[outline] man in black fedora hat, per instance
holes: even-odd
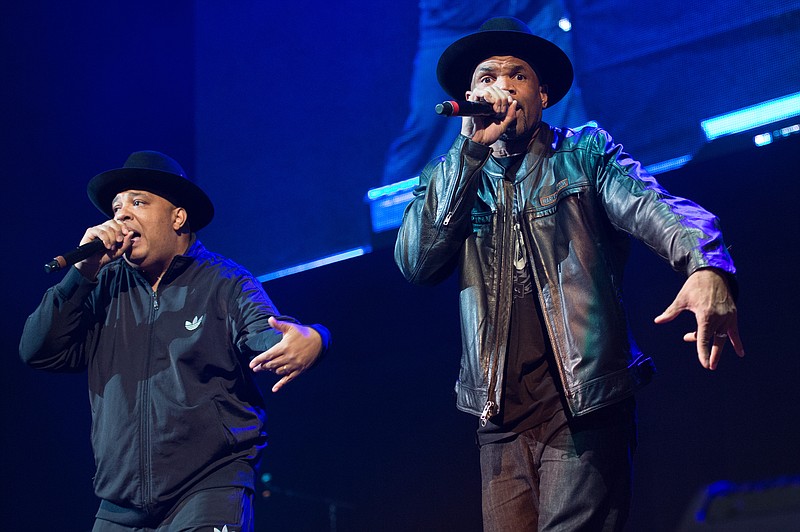
[[[449,2],[442,0],[420,0],[417,43],[408,90],[408,112],[399,135],[391,142],[386,155],[381,181],[385,185],[416,176],[433,157],[445,152],[450,147],[450,140],[459,132],[458,121],[446,120],[432,112],[435,105],[448,98],[436,81],[435,70],[438,59],[446,47],[459,38],[473,32],[475,27],[491,16],[512,16],[525,22],[538,35],[549,39],[568,53],[572,53],[573,31],[566,31],[564,24],[569,24],[569,12],[565,0],[490,0],[458,2]],[[548,110],[546,116],[551,123],[571,126],[584,124],[587,120],[579,87],[574,83],[570,92],[558,106]]]
[[[408,281],[422,284],[439,282],[458,269],[461,287],[462,361],[456,388],[458,408],[479,417],[484,530],[622,530],[630,504],[631,458],[636,445],[633,395],[655,372],[651,359],[639,352],[629,335],[621,296],[623,272],[630,235],[642,241],[688,278],[675,299],[654,322],[665,323],[687,309],[695,314],[697,328],[683,337],[694,344],[702,367],[715,370],[727,339],[740,357],[744,355],[736,320],[734,265],[724,245],[717,218],[690,201],[670,195],[601,128],[586,126],[573,130],[551,126],[541,121],[542,109],[555,105],[569,92],[573,74],[570,60],[556,45],[532,34],[524,22],[503,16],[486,21],[477,32],[453,42],[440,57],[436,77],[451,98],[487,102],[495,116],[462,118],[461,132],[448,152],[425,168],[397,237],[395,260]]]
[[[214,216],[213,203],[172,158],[155,151],[133,152],[123,167],[98,174],[88,183],[88,194],[94,205],[111,219],[85,231],[81,245],[99,238],[104,249],[71,267],[60,282],[47,291],[41,303],[26,323],[20,344],[21,358],[34,368],[64,372],[87,371],[92,415],[92,442],[97,468],[93,486],[101,501],[94,525],[94,532],[142,530],[226,530],[230,532],[253,531],[252,506],[255,464],[265,443],[265,404],[252,373],[269,370],[280,376],[271,390],[277,391],[313,365],[328,347],[330,335],[322,325],[305,326],[280,315],[256,278],[236,263],[207,250],[195,236]]]

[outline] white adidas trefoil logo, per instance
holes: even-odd
[[[225,525],[221,530],[215,527],[214,530],[214,532],[228,532],[227,525]],[[187,329],[188,327],[189,321],[188,323],[187,321]],[[201,320],[202,322],[202,319]]]
[[[204,315],[199,317],[195,316],[192,321],[185,321],[185,328],[189,331],[193,331],[197,329],[201,325],[204,318]],[[222,530],[217,532],[228,532],[224,530]]]

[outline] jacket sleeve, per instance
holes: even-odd
[[[268,319],[273,315],[277,320],[299,323],[296,319],[290,316],[280,315],[261,284],[250,274],[246,272],[237,282],[233,291],[229,317],[236,347],[248,360],[267,350],[281,340],[282,334],[274,330],[269,324]],[[328,351],[331,341],[331,334],[327,328],[319,324],[308,325],[320,334],[322,341],[322,352],[318,360]]]
[[[55,371],[80,371],[86,368],[87,364],[86,346],[95,322],[93,310],[92,293],[98,282],[85,279],[76,269],[71,267],[59,283],[47,290],[39,306],[28,318],[24,327],[19,346],[19,352],[23,361],[34,368]]]
[[[597,130],[588,153],[592,163],[599,194],[609,218],[614,226],[638,239],[670,263],[674,270],[687,276],[699,269],[709,267],[717,268],[727,273],[731,279],[735,269],[732,259],[725,246],[718,218],[692,201],[669,194],[642,166],[639,162],[634,160],[603,130]]]
[[[459,248],[472,232],[471,213],[480,183],[481,169],[490,156],[491,151],[489,147],[476,143],[463,136],[459,136],[447,154],[440,160],[433,161],[422,172],[419,185],[414,192],[414,198],[406,208],[395,246],[395,261],[408,282],[422,284],[434,284],[443,280],[452,272],[455,265]]]

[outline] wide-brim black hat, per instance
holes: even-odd
[[[97,175],[88,182],[87,191],[89,198],[98,209],[109,217],[113,217],[112,201],[118,193],[128,190],[146,190],[166,199],[176,206],[186,209],[190,226],[193,231],[201,229],[210,223],[214,215],[213,203],[202,189],[186,177],[184,170],[177,162],[165,154],[155,151],[139,151],[131,154],[122,168],[110,170]]]
[[[463,37],[453,43],[442,53],[437,66],[437,77],[440,84],[447,94],[456,99],[463,99],[466,92],[470,90],[472,77],[475,69],[482,61],[494,56],[514,56],[527,62],[534,70],[539,78],[540,84],[547,85],[548,107],[554,105],[566,95],[573,81],[574,74],[571,61],[563,50],[553,43],[543,38],[534,35],[525,23],[513,17],[496,17],[488,20],[480,27],[478,32]]]

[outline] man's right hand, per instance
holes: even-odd
[[[102,241],[106,249],[106,253],[98,253],[86,259],[75,264],[75,266],[82,275],[88,279],[94,280],[101,267],[123,256],[131,244],[132,232],[126,227],[113,219],[109,219],[102,224],[87,229],[79,245],[98,239]]]
[[[483,101],[492,104],[495,113],[506,116],[502,121],[489,117],[463,117],[461,134],[476,142],[489,146],[493,145],[507,129],[516,118],[517,103],[508,92],[493,86],[466,92],[468,101]]]

